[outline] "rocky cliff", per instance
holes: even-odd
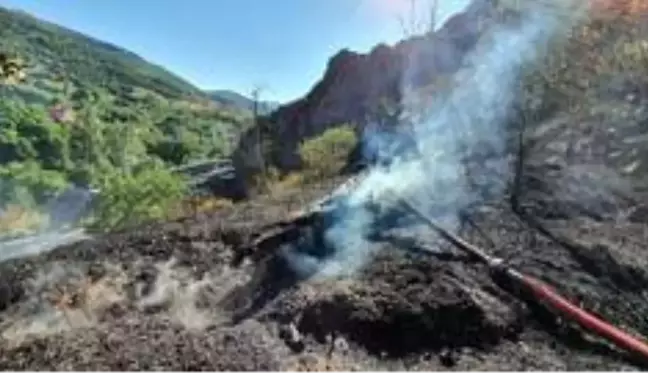
[[[258,170],[261,153],[258,146],[260,139],[267,139],[271,143],[280,144],[264,150],[265,162],[283,170],[298,169],[300,161],[295,151],[299,143],[305,139],[318,135],[330,127],[343,123],[350,123],[359,131],[374,119],[384,102],[399,102],[405,87],[417,89],[433,84],[437,77],[453,73],[461,64],[463,58],[476,43],[484,30],[495,22],[494,12],[495,0],[475,0],[465,11],[452,17],[437,31],[407,39],[393,46],[378,45],[367,55],[344,49],[331,58],[322,78],[305,97],[279,108],[261,121],[259,128],[253,128],[242,136],[237,150],[234,154],[234,161],[239,169],[248,173]]]

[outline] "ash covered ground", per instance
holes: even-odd
[[[388,229],[374,243],[367,262],[352,276],[298,278],[280,249],[233,266],[237,250],[256,236],[264,226],[330,191],[338,181],[332,180],[329,184],[287,193],[282,197],[254,199],[213,214],[101,236],[32,257],[16,258],[0,263],[0,369],[106,370],[370,370],[416,369],[497,370],[592,370],[640,369],[646,366],[603,341],[583,333],[505,284],[493,282],[487,269],[418,226]],[[583,306],[637,335],[648,335],[648,327],[646,223],[636,203],[616,207],[614,218],[584,212],[589,206],[543,203],[557,200],[546,191],[557,186],[545,175],[544,188],[534,187],[541,172],[533,168],[519,214],[512,210],[507,198],[485,202],[471,211],[457,232],[466,239],[503,258],[522,271],[540,277]]]

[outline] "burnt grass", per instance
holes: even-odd
[[[232,265],[237,249],[254,238],[260,228],[329,190],[334,183],[288,193],[282,197],[254,199],[213,213],[101,236],[39,255],[0,263],[0,369],[106,370],[303,370],[380,369],[534,370],[645,369],[642,362],[553,314],[514,285],[492,277],[487,268],[430,234],[403,235],[398,229],[376,241],[367,263],[354,275],[335,278],[305,277],[297,275],[279,249],[253,260]],[[505,200],[488,203],[470,212],[458,232],[467,240],[508,261],[512,266],[542,279],[585,308],[638,335],[648,335],[646,224],[636,219],[618,220],[593,219],[577,216],[547,219],[527,203],[525,213],[514,212]],[[54,308],[51,294],[74,293],[66,308]],[[164,273],[171,273],[179,285],[169,287]],[[159,301],[142,302],[152,297],[165,298]]]

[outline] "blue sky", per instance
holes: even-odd
[[[21,9],[45,19],[119,45],[136,53],[148,60],[161,65],[203,89],[231,89],[246,94],[256,85],[264,88],[263,99],[285,101],[301,97],[321,77],[328,59],[343,47],[364,53],[380,42],[393,43],[403,37],[403,31],[398,17],[409,15],[410,0],[0,0],[0,5]],[[469,0],[439,0],[439,18],[444,18],[466,5]],[[418,7],[423,8],[425,0],[418,0]]]

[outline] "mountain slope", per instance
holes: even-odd
[[[206,93],[215,101],[224,105],[236,107],[248,111],[254,111],[254,100],[237,92],[229,90],[213,90]],[[259,113],[263,114],[267,114],[276,109],[279,105],[279,103],[268,101],[260,101],[258,104]]]
[[[157,92],[169,98],[201,96],[202,92],[194,86],[161,67],[151,63],[131,52],[119,47],[57,25],[38,19],[23,12],[19,12],[0,7],[0,49],[8,50],[28,59],[36,74],[42,77],[62,78],[54,75],[63,74],[64,78],[76,82],[89,83],[108,87],[114,94],[133,87],[138,87]]]
[[[0,221],[9,220],[9,234],[18,229],[11,218],[2,213],[8,207],[48,214],[50,198],[60,196],[64,189],[80,184],[102,190],[101,198],[130,182],[129,189],[105,206],[107,215],[122,215],[101,222],[106,229],[119,220],[128,220],[135,203],[140,203],[146,219],[168,212],[159,205],[172,190],[179,191],[186,183],[176,176],[175,167],[197,160],[218,160],[228,155],[240,132],[246,129],[250,117],[247,111],[232,105],[215,103],[201,90],[161,67],[147,61],[127,50],[37,18],[22,12],[0,8],[0,54],[4,61],[24,61],[24,79],[2,81],[0,85],[0,184]],[[123,202],[129,196],[137,195],[138,191],[156,201]],[[208,184],[221,185],[212,179],[205,183],[194,180],[190,185],[214,191]],[[157,196],[145,189],[152,184],[158,185]],[[163,186],[164,180],[172,182],[179,189]],[[150,177],[149,181],[136,181],[138,177]],[[185,191],[176,193],[173,199],[181,198]],[[124,183],[108,185],[112,181],[121,179]],[[5,230],[5,225],[0,224],[0,231]],[[166,201],[177,205],[178,201]]]

